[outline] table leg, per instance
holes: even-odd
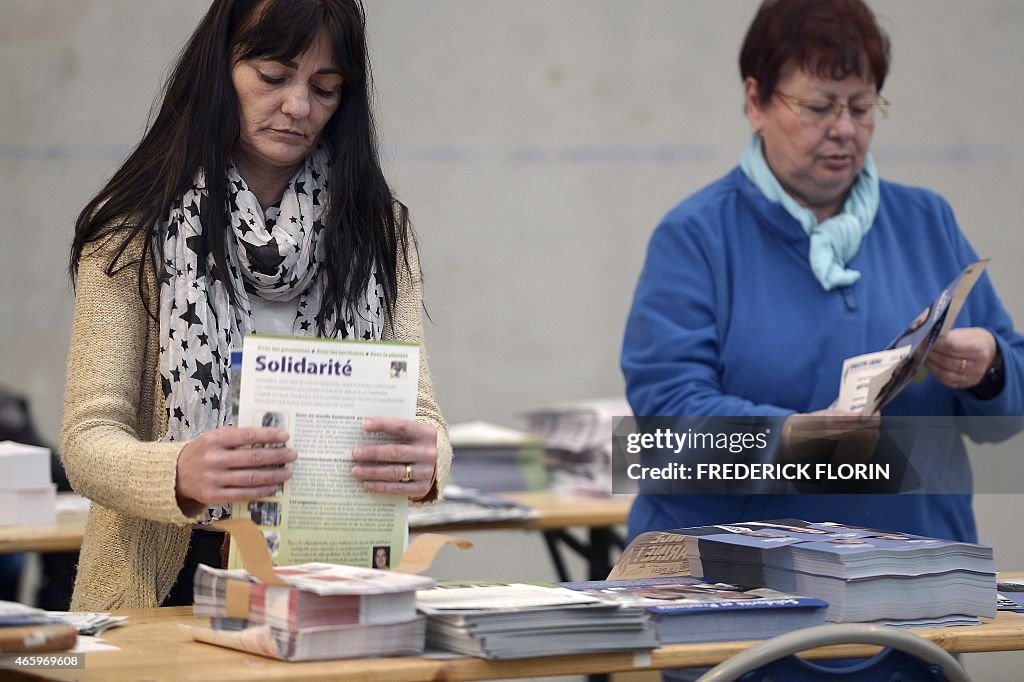
[[[588,542],[584,543],[565,530],[547,530],[542,532],[559,580],[564,582],[570,580],[561,549],[564,545],[587,561],[587,580],[602,580],[606,578],[613,564],[613,555],[624,548],[624,539],[613,528],[590,528]]]
[[[616,550],[621,551],[624,547],[624,538],[611,528],[602,528],[590,527],[589,532],[589,543],[583,543],[565,530],[550,530],[542,532],[560,582],[570,581],[561,549],[563,544],[588,561],[588,580],[602,580],[606,578],[613,564],[612,552]],[[587,677],[588,682],[609,682],[610,676],[606,674],[592,674]]]

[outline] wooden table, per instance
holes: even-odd
[[[537,518],[524,521],[505,521],[463,524],[439,524],[415,528],[412,532],[457,532],[477,530],[530,530],[543,532],[560,580],[569,580],[560,549],[566,546],[584,556],[588,563],[588,579],[602,579],[608,575],[615,548],[621,549],[622,539],[615,531],[615,527],[625,523],[633,496],[619,495],[603,498],[563,495],[548,491],[507,493],[502,496],[535,508],[541,513]],[[0,526],[0,553],[78,551],[83,539],[87,513],[83,512],[59,512],[57,524],[38,526]],[[587,542],[582,542],[567,532],[572,527],[586,528],[589,536]]]
[[[634,495],[617,495],[602,498],[568,495],[544,491],[536,492],[504,493],[503,496],[539,510],[539,517],[527,521],[485,524],[481,525],[481,529],[517,528],[541,531],[559,580],[564,582],[572,580],[565,565],[562,549],[567,548],[584,558],[587,563],[587,580],[601,580],[607,577],[619,553],[624,547],[624,538],[615,527],[625,524]],[[415,528],[414,532],[438,531],[453,532],[473,529],[470,525],[462,524],[448,528],[438,526]],[[587,540],[582,541],[568,531],[575,527],[586,528]]]
[[[56,524],[33,526],[0,526],[0,554],[27,552],[51,552],[76,551],[80,548],[84,534],[87,512],[58,512]]]
[[[190,606],[120,612],[130,618],[128,625],[108,631],[103,637],[122,651],[85,654],[85,669],[3,671],[6,679],[31,679],[101,681],[193,681],[197,682],[322,680],[390,682],[447,681],[605,673],[714,665],[753,645],[755,641],[665,646],[651,652],[542,657],[509,661],[492,661],[470,658],[440,660],[410,657],[287,663],[192,641],[182,624],[206,624],[206,620],[192,618]],[[1024,650],[1024,614],[1000,612],[996,618],[979,626],[918,629],[912,631],[935,642],[948,651],[963,653]],[[810,658],[840,658],[872,656],[880,648],[862,645],[845,645],[814,649],[806,655]]]
[[[574,527],[606,528],[624,524],[634,497],[630,495],[615,495],[608,497],[589,497],[556,493],[551,491],[498,493],[500,496],[537,509],[540,515],[536,518],[522,521],[507,521],[472,524],[441,524],[410,529],[414,532],[454,532],[461,530],[523,529],[532,530],[557,530]]]

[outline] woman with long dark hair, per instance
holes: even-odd
[[[380,169],[371,107],[364,13],[358,0],[216,0],[184,48],[166,85],[161,105],[140,144],[77,218],[70,265],[77,291],[60,446],[74,488],[93,501],[72,608],[95,610],[190,603],[194,564],[218,563],[222,534],[201,529],[201,522],[221,515],[225,504],[268,496],[291,475],[284,465],[296,458],[281,428],[230,426],[229,355],[252,332],[421,343],[421,282],[416,247],[405,207],[396,201]],[[432,500],[449,469],[451,453],[444,420],[433,398],[425,354],[421,356],[416,420],[373,418],[363,428],[397,437],[397,444],[356,448],[353,474],[369,491]]]

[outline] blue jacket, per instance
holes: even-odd
[[[807,263],[808,238],[800,226],[779,204],[768,201],[738,168],[690,197],[671,210],[653,234],[626,327],[621,362],[633,414],[648,416],[779,416],[827,408],[837,396],[842,362],[848,357],[884,348],[976,255],[958,227],[948,203],[932,192],[881,181],[878,216],[848,267],[861,272],[861,279],[849,287],[824,292]],[[784,517],[848,523],[959,540],[976,541],[970,494],[945,495],[752,495],[746,496],[640,495],[630,515],[630,536],[648,530]],[[1024,337],[1016,333],[987,276],[983,275],[966,301],[955,326],[981,326],[993,332],[1004,358],[1007,380],[1001,393],[988,401],[941,385],[930,374],[923,384],[910,384],[882,413],[886,415],[1021,415],[1024,411]],[[966,476],[970,476],[961,435],[952,432],[947,446]]]

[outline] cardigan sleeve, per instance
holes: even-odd
[[[416,420],[430,425],[437,429],[437,447],[438,455],[434,485],[421,502],[430,502],[439,499],[450,470],[453,451],[449,442],[447,424],[434,397],[427,353],[423,341],[422,306],[422,280],[416,243],[411,226],[406,224],[407,252],[399,255],[397,265],[397,295],[393,316],[393,327],[385,329],[384,339],[418,344],[420,352]]]
[[[65,389],[64,410],[60,439],[62,460],[74,490],[102,506],[124,514],[164,523],[185,524],[192,522],[178,507],[175,491],[178,456],[184,442],[156,442],[153,423],[157,420],[156,390],[143,377],[156,376],[147,369],[147,351],[156,333],[156,323],[148,315],[139,294],[137,267],[127,266],[109,276],[106,271],[115,238],[87,246],[79,265]]]

